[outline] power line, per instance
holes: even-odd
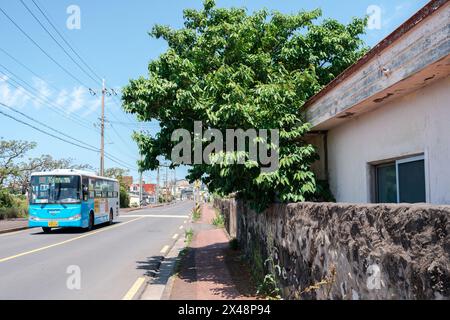
[[[42,133],[62,141],[78,147],[84,149],[91,151],[96,151],[94,150],[93,150],[88,147],[83,146],[64,139],[53,134],[47,132],[33,125],[19,119],[15,118],[15,117],[3,112],[4,111],[0,111],[0,115],[1,114],[7,117],[34,129]]]
[[[31,0],[45,18],[49,24],[50,24],[53,29],[60,37],[66,44],[71,50],[80,60],[101,82],[102,78],[85,62],[85,61],[77,52],[73,47],[65,38],[59,31],[49,17],[50,16],[44,12],[46,11],[40,7],[35,1],[36,0]]]
[[[23,28],[18,25],[0,6],[0,11],[9,19],[11,23],[29,39],[33,44],[39,48],[42,53],[43,53],[60,68],[67,74],[82,86],[87,87],[83,82],[69,71],[57,61],[39,45],[32,37],[25,32]]]
[[[50,83],[46,82],[42,77],[37,74],[31,69],[16,58],[8,52],[2,48],[0,46],[0,51],[1,51],[6,55],[32,74],[37,78],[51,87],[55,90],[58,91],[60,91],[60,89],[54,86]]]
[[[118,132],[112,124],[110,122],[110,125],[113,131],[116,135],[122,142],[125,146],[129,147],[128,143],[124,140],[124,139]],[[128,150],[133,153],[135,152],[130,149]]]
[[[95,152],[99,152],[99,150],[98,149],[94,149],[87,146],[84,146],[74,142],[65,139],[55,135],[37,127],[36,126],[25,121],[19,119],[2,111],[0,111],[0,115],[1,114],[13,120],[29,127],[44,134],[59,140],[61,141],[86,150]],[[119,159],[109,154],[105,154],[105,157],[114,162],[130,170],[134,170],[138,171],[132,166],[130,166]],[[1,105],[11,108],[11,107],[6,105],[6,104],[0,102]],[[73,138],[71,137],[71,139],[75,139]]]
[[[29,67],[16,58],[11,54],[2,48],[0,48],[0,52],[1,51],[21,66],[32,74],[38,79],[57,92],[63,91],[59,88],[46,81]],[[75,121],[86,123],[88,127],[88,129],[93,130],[90,123],[81,118],[71,114],[66,115],[65,110],[61,110],[61,111],[66,119],[70,118]],[[32,87],[28,82],[24,80],[16,74],[6,67],[4,65],[0,64],[5,70],[29,87],[35,92],[38,91]],[[53,103],[58,109],[62,109],[62,107],[58,106]],[[82,126],[86,128],[86,124]],[[46,98],[47,101],[51,101],[50,100]],[[38,92],[39,96],[41,94]]]
[[[50,32],[43,24],[41,21],[32,11],[25,3],[23,0],[20,0],[21,3],[32,16],[44,30],[52,39],[63,51],[69,58],[72,62],[76,64],[80,70],[84,73],[91,79],[95,82],[93,83],[98,83],[96,79],[94,78],[79,64],[67,51],[60,43]]]
[[[44,11],[36,2],[37,1],[32,0],[33,3],[53,29],[70,49],[78,58],[91,72],[94,76],[98,78],[101,83],[102,79],[86,62],[77,52],[73,47],[59,31],[49,17]],[[63,47],[51,34],[45,26],[41,22],[31,11],[22,0],[20,0],[30,13],[38,22],[41,26],[52,38],[69,57],[74,63],[95,82],[98,82],[81,67]],[[108,111],[116,120],[120,120],[116,116],[112,111],[108,109]]]
[[[1,102],[0,101],[0,105],[1,105],[16,113],[21,115],[32,121],[36,122],[42,126],[47,128],[59,134],[75,141],[79,143],[81,143],[93,149],[91,150],[93,151],[97,151],[98,149],[94,146],[88,144],[82,141],[72,137],[56,129],[45,124],[40,121],[33,118],[24,113],[13,108]]]
[[[78,125],[93,131],[97,133],[97,131],[91,127],[90,128],[90,123],[72,115],[65,112],[63,107],[58,105],[44,96],[41,96],[40,92],[32,86],[30,84],[13,73],[8,69],[1,64],[0,65],[12,75],[18,79],[35,93],[33,93],[28,89],[24,88],[20,83],[15,80],[11,78],[4,80],[12,86],[18,90],[23,89],[25,94],[31,98],[35,98],[44,104],[48,103],[48,107],[53,111],[59,115],[69,120],[73,121]],[[8,77],[8,75],[1,71],[0,72]]]

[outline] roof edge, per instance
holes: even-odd
[[[405,34],[419,24],[426,18],[430,16],[444,6],[449,0],[431,0],[411,17],[403,23],[371,49],[362,57],[356,62],[350,66],[341,73],[307,101],[305,103],[301,108],[307,108],[313,104],[331,90],[350,76],[360,69],[382,51],[401,38]]]

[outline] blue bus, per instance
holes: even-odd
[[[108,223],[112,224],[115,217],[119,216],[119,180],[98,176],[93,173],[77,170],[67,169],[44,172],[33,173],[31,176],[29,197],[30,201],[29,206],[29,228],[41,227],[46,234],[54,228],[76,227],[91,230],[95,225],[99,224]]]

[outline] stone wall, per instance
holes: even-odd
[[[228,232],[233,236],[237,237],[242,248],[253,264],[253,269],[267,274],[271,273],[275,274],[284,299],[450,299],[450,206],[408,205],[395,205],[315,203],[275,204],[263,213],[258,214],[248,208],[243,202],[234,200],[216,200],[214,205],[224,213]],[[238,228],[229,228],[234,225],[232,219]],[[312,285],[316,285],[316,289],[310,290]]]

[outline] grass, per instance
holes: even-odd
[[[194,235],[194,231],[191,229],[185,231],[185,246],[180,252],[176,261],[174,269],[174,275],[177,277],[181,269],[182,260],[187,254],[189,250],[189,247],[192,241]]]
[[[193,229],[190,229],[185,231],[185,242],[186,246],[189,246],[191,244],[192,240],[194,234]]]
[[[200,220],[201,216],[201,209],[199,205],[197,205],[192,211],[192,219],[193,221],[197,221]]]
[[[5,220],[19,218],[26,218],[27,216],[27,211],[21,208],[0,208],[0,220]]]
[[[212,223],[215,227],[219,228],[223,228],[225,223],[223,214],[220,214],[222,213],[216,211],[216,216],[213,220]]]
[[[23,196],[9,195],[8,194],[9,198],[7,202],[0,200],[0,220],[4,220],[18,218],[26,218],[28,215],[28,200]],[[2,195],[4,196],[5,191]]]

